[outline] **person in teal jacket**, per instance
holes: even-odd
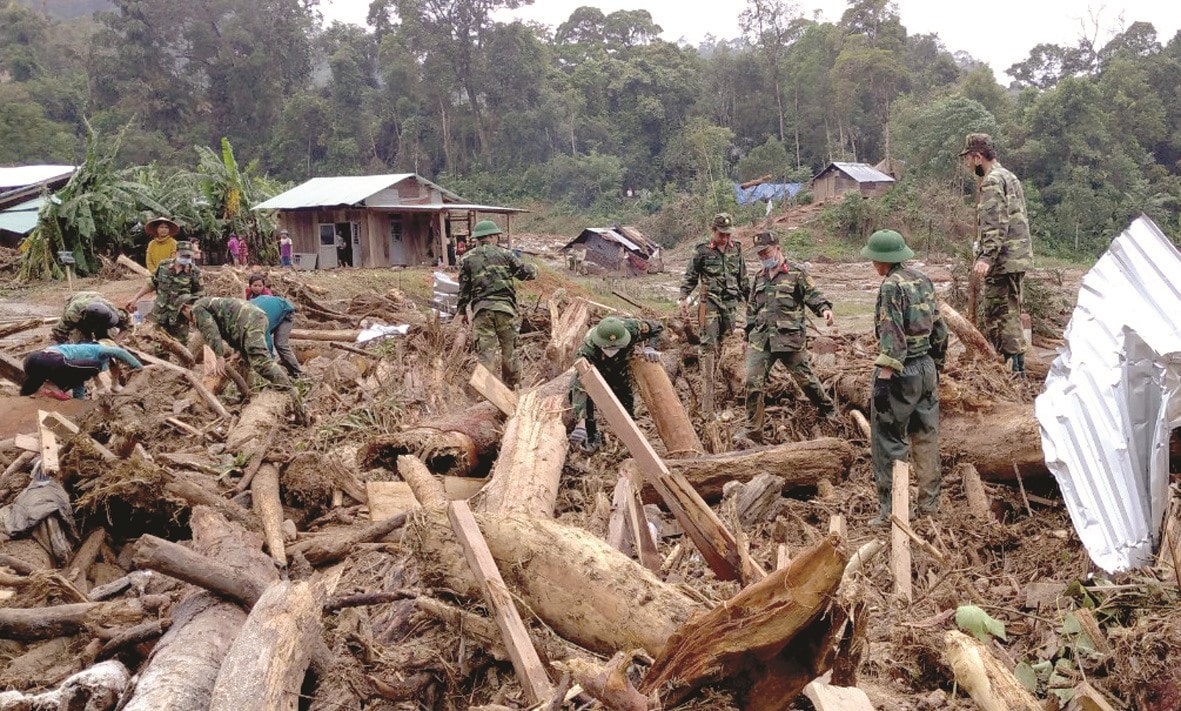
[[[110,367],[112,360],[117,360],[136,370],[144,366],[131,353],[108,340],[100,343],[59,344],[29,354],[24,361],[25,381],[21,388],[21,396],[35,395],[47,381],[57,385],[60,391],[46,390],[49,396],[64,400],[71,398],[65,391],[72,391],[74,399],[85,398],[85,383]]]
[[[266,344],[272,356],[277,353],[281,363],[291,377],[299,377],[302,373],[300,364],[290,344],[290,336],[294,323],[295,306],[284,298],[272,295],[258,295],[250,299],[250,303],[262,309],[268,318],[268,330],[266,334]]]

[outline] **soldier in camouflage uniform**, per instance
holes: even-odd
[[[631,383],[630,360],[642,341],[646,342],[639,355],[652,362],[659,361],[660,354],[653,346],[664,329],[660,321],[607,317],[590,330],[574,356],[575,360],[583,357],[596,368],[629,414],[633,413],[634,401]],[[595,419],[595,406],[580,382],[576,373],[571,381],[570,396],[575,424],[568,438],[572,445],[582,445],[584,451],[593,452],[601,445],[601,438]]]
[[[914,256],[897,231],[879,230],[871,235],[861,255],[872,261],[877,273],[884,277],[877,299],[875,329],[879,344],[879,354],[875,362],[871,411],[871,453],[881,514],[869,522],[872,526],[886,525],[892,512],[892,462],[912,459],[919,492],[917,511],[919,515],[936,513],[939,507],[940,465],[938,442],[939,407],[937,392],[938,376],[946,355],[948,331],[937,307],[933,284],[927,276],[902,262]]]
[[[502,232],[492,220],[482,220],[476,224],[473,235],[480,242],[475,248],[468,251],[460,262],[458,312],[460,319],[465,319],[468,305],[472,310],[472,329],[475,349],[480,363],[493,372],[498,346],[500,351],[502,380],[510,387],[516,386],[520,379],[520,364],[517,352],[519,321],[517,309],[514,279],[529,280],[536,278],[536,268],[524,263],[510,251],[495,244],[493,239]]]
[[[1012,371],[1024,376],[1024,355],[1026,348],[1020,318],[1022,307],[1024,274],[1032,265],[1033,258],[1030,229],[1022,185],[1015,175],[998,163],[993,142],[989,135],[977,133],[967,135],[965,149],[959,154],[980,180],[977,210],[978,238],[975,248],[974,277],[984,279],[983,300],[986,336],[1007,361],[1012,361]]]
[[[62,316],[51,332],[51,338],[54,343],[66,343],[73,339],[89,342],[110,338],[109,331],[114,328],[124,330],[128,328],[130,320],[128,312],[117,307],[97,292],[83,291],[75,294],[68,301]]]
[[[185,345],[189,331],[189,321],[181,317],[180,310],[182,298],[188,296],[199,297],[203,292],[201,271],[193,262],[193,247],[189,241],[179,241],[176,258],[163,260],[147,283],[126,305],[127,311],[135,311],[137,300],[154,291],[156,296],[150,319],[172,337]]]
[[[286,372],[271,358],[267,342],[269,323],[266,313],[260,308],[242,299],[227,297],[202,297],[194,300],[192,296],[186,296],[182,302],[181,316],[196,325],[207,344],[217,357],[216,371],[225,368],[225,358],[231,355],[231,348],[238,353],[252,370],[279,390],[294,391]]]
[[[698,244],[686,270],[680,291],[681,297],[679,303],[682,313],[687,316],[690,295],[700,283],[705,307],[705,322],[701,337],[702,352],[713,354],[719,351],[721,339],[736,326],[735,315],[736,307],[748,298],[750,291],[749,281],[740,245],[731,239],[732,219],[726,212],[715,215],[711,223],[711,240]]]
[[[834,324],[831,304],[816,287],[814,282],[801,265],[785,260],[775,234],[764,232],[755,236],[755,245],[762,267],[755,277],[746,311],[747,348],[746,353],[746,403],[747,431],[736,434],[735,441],[742,444],[745,440],[762,441],[764,387],[771,368],[777,360],[783,362],[792,377],[824,418],[836,419],[834,405],[810,367],[807,349],[807,339],[804,307],[809,308],[830,326]]]

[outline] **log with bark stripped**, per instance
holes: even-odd
[[[489,480],[478,497],[476,509],[483,512],[520,513],[550,518],[554,515],[560,480],[568,449],[563,421],[564,398],[558,394],[540,398],[533,390],[520,395],[515,413],[506,424],[503,440]]]

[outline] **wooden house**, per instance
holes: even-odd
[[[587,228],[577,237],[562,247],[576,257],[572,266],[582,266],[589,262],[598,265],[603,272],[612,272],[628,276],[638,276],[648,273],[657,273],[664,270],[660,246],[633,227],[616,226],[611,228]]]
[[[889,190],[895,182],[894,178],[867,164],[861,163],[835,162],[830,164],[813,178],[809,183],[814,202],[818,203],[842,197],[846,192],[857,191],[864,197],[879,197]]]
[[[501,242],[511,247],[511,214],[524,211],[516,208],[468,203],[454,193],[416,174],[401,174],[314,178],[258,205],[255,209],[277,210],[279,226],[290,233],[297,268],[306,269],[344,266],[367,267],[441,265],[454,263],[454,242],[470,235],[473,224],[483,216],[497,216],[505,234]]]

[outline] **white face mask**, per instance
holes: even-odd
[[[190,256],[178,255],[176,259],[177,263],[182,266],[188,266],[192,265],[192,257]]]
[[[602,351],[606,357],[611,358],[615,357],[622,349],[620,348],[601,348]]]
[[[779,262],[778,258],[768,258],[766,259],[761,259],[760,261],[763,267],[768,271],[773,269],[778,266]]]

